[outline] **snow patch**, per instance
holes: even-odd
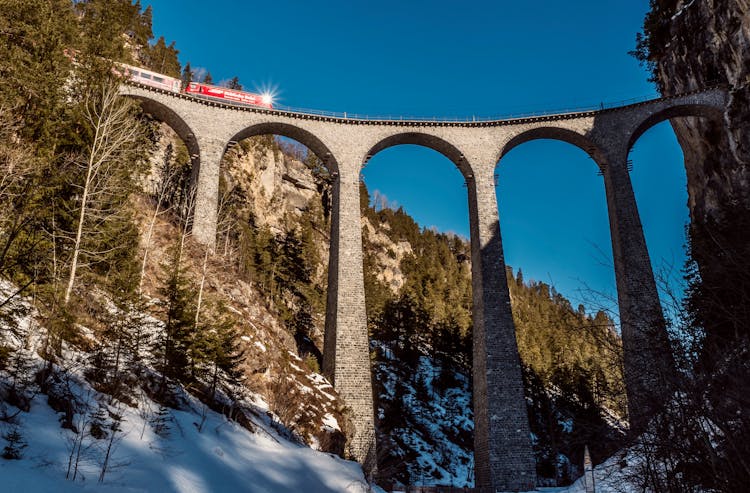
[[[674,21],[677,18],[683,14],[685,10],[695,3],[695,0],[690,0],[687,4],[683,5],[671,18],[670,20]]]

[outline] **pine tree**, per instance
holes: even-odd
[[[184,88],[188,86],[193,80],[195,74],[191,66],[190,62],[187,62],[182,71],[181,76],[182,83]]]
[[[191,286],[181,262],[182,254],[182,247],[180,243],[172,249],[169,255],[168,262],[164,267],[167,276],[160,292],[163,299],[164,321],[164,329],[156,339],[152,352],[158,361],[157,366],[162,376],[160,391],[163,395],[168,391],[167,379],[186,382],[190,377],[189,371],[190,363],[188,353],[195,321],[195,314],[194,310],[195,294]]]
[[[271,232],[268,226],[261,226],[252,236],[252,245],[254,252],[253,264],[256,280],[261,289],[270,294],[276,293],[277,279],[277,271],[280,260],[280,247],[276,238]]]
[[[109,437],[104,457],[102,461],[102,466],[98,480],[99,483],[103,483],[106,473],[108,472],[111,458],[118,435],[122,432],[122,428],[123,414],[120,412],[115,412],[109,411],[108,413],[111,421],[106,431]]]
[[[170,432],[170,423],[172,419],[169,409],[161,404],[156,412],[149,421],[151,428],[156,435],[163,439],[169,438]]]
[[[99,336],[99,344],[92,353],[86,374],[99,390],[109,394],[112,398],[127,402],[133,399],[132,393],[135,377],[141,370],[142,353],[148,338],[145,328],[147,313],[145,303],[131,287],[131,291],[113,290],[114,299],[103,319],[104,327]]]
[[[301,296],[302,293],[301,286],[311,283],[311,270],[309,265],[305,261],[303,255],[303,247],[302,242],[296,230],[291,230],[284,235],[281,241],[281,260],[278,271],[276,273],[276,281],[283,289],[287,290],[296,296]]]
[[[24,439],[17,427],[13,427],[11,430],[2,435],[2,437],[7,443],[2,452],[2,457],[7,460],[18,460],[22,458],[23,449],[27,447],[27,443]]]
[[[170,45],[167,45],[163,35],[156,42],[146,50],[146,67],[154,71],[172,77],[181,78],[181,67],[178,58],[179,51],[176,49],[174,40]]]
[[[227,83],[226,87],[233,90],[237,90],[242,91],[243,87],[241,83],[240,84],[239,79],[236,75]]]
[[[7,384],[5,399],[7,403],[27,412],[30,408],[32,395],[30,391],[34,382],[34,370],[35,364],[29,342],[32,332],[26,327],[16,327],[14,331],[12,326],[18,324],[11,316],[8,320],[0,316],[0,323],[7,323],[16,337],[22,342],[21,347],[14,348],[12,344],[7,348],[6,360],[3,365],[3,369],[8,378],[5,383]]]
[[[363,264],[364,275],[366,312],[369,320],[374,320],[380,315],[387,301],[391,298],[392,294],[389,288],[377,278],[379,267],[377,263],[377,258],[372,249],[365,248]],[[367,231],[363,229],[363,234]]]
[[[68,114],[66,102],[66,82],[73,67],[70,56],[66,55],[66,50],[77,45],[78,36],[73,8],[69,0],[5,0],[0,11],[0,30],[3,41],[0,45],[0,108],[13,108],[23,123],[20,129],[21,135],[38,144],[45,151],[52,151],[59,141],[59,131]]]
[[[220,370],[228,379],[227,384],[238,385],[242,376],[240,366],[245,356],[240,344],[241,334],[236,320],[229,316],[225,308],[220,306],[215,309],[218,313],[210,323],[208,342],[207,361],[210,365],[210,372],[209,397],[211,401],[215,400],[215,396],[219,383]]]
[[[75,8],[78,14],[81,34],[76,55],[76,62],[78,69],[75,88],[78,94],[84,95],[112,73],[113,64],[118,62],[135,63],[132,56],[133,50],[125,42],[123,36],[128,34],[132,43],[136,48],[148,50],[148,42],[153,36],[151,28],[151,11],[141,12],[140,0],[133,4],[131,0],[80,0],[75,3]]]
[[[0,182],[0,229],[3,233],[0,243],[0,276],[14,279],[20,287],[17,293],[11,295],[6,299],[0,300],[0,304],[7,305],[33,283],[54,276],[55,272],[49,272],[51,265],[44,257],[50,245],[49,236],[44,232],[51,214],[45,199],[51,190],[44,178],[50,168],[46,161],[37,155],[39,148],[26,142],[25,138],[18,138],[22,127],[9,112],[0,109],[0,175],[4,177]]]
[[[131,38],[136,46],[141,47],[145,47],[149,41],[153,38],[152,23],[153,12],[151,5],[148,5],[142,14],[132,16],[131,27],[126,32]],[[135,11],[140,13],[141,7],[140,0],[136,0],[135,5]]]
[[[107,407],[104,404],[100,403],[95,413],[91,417],[89,428],[89,433],[94,439],[101,440],[107,438],[109,435],[107,431],[108,411]]]

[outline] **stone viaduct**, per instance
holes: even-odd
[[[689,116],[712,118],[722,125],[728,90],[717,88],[610,109],[527,118],[472,122],[365,119],[318,115],[240,106],[129,84],[121,87],[122,94],[139,100],[145,112],[170,125],[185,142],[193,158],[196,192],[193,233],[198,241],[210,247],[215,243],[220,163],[230,144],[255,135],[272,134],[294,138],[319,156],[334,176],[324,356],[324,371],[353,412],[355,429],[349,451],[362,462],[375,451],[373,400],[366,319],[359,195],[360,170],[370,157],[391,146],[414,143],[443,153],[459,169],[467,183],[470,219],[473,298],[473,376],[475,427],[475,486],[491,491],[532,490],[537,479],[505,269],[494,180],[495,165],[514,147],[533,139],[557,139],[582,148],[600,168],[606,191],[624,349],[625,376],[631,427],[638,431],[668,390],[667,380],[673,364],[666,350],[667,337],[651,265],[628,170],[628,154],[636,139],[650,127],[669,118]]]

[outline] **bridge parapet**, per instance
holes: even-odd
[[[604,103],[568,109],[549,111],[537,111],[488,117],[476,116],[467,117],[405,116],[374,116],[351,113],[278,106],[274,109],[270,109],[199,97],[184,93],[177,93],[167,90],[154,88],[139,83],[127,81],[124,86],[143,89],[152,93],[164,93],[181,99],[196,101],[212,107],[239,109],[245,111],[269,114],[275,116],[290,117],[356,125],[446,126],[459,126],[474,127],[523,124],[541,121],[558,121],[563,119],[595,116],[601,114],[626,110],[659,102],[666,102],[672,105],[677,101],[688,97],[699,96],[714,93],[728,94],[730,88],[725,85],[716,85],[681,94],[669,96],[635,98],[623,101]]]

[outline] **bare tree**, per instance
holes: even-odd
[[[239,190],[236,185],[233,185],[222,192],[220,197],[218,211],[217,237],[224,237],[223,256],[227,258],[229,251],[232,234],[235,230],[238,223],[238,219],[233,207],[235,204]]]
[[[194,209],[196,194],[195,188],[186,185],[181,195],[179,204],[176,211],[178,224],[180,232],[180,238],[177,256],[177,266],[182,265],[185,248],[185,244],[187,240],[192,234],[193,213]]]
[[[66,474],[65,478],[75,482],[79,471],[80,461],[84,452],[91,444],[85,445],[85,441],[90,435],[90,427],[92,415],[90,408],[90,402],[92,398],[92,391],[88,390],[83,398],[80,411],[73,416],[74,421],[76,414],[79,418],[70,429],[75,433],[68,439],[70,449]]]
[[[122,435],[123,431],[122,429],[123,413],[118,402],[114,410],[109,410],[109,415],[110,421],[107,432],[108,432],[108,438],[106,447],[98,482],[103,484],[106,473],[111,469],[111,461],[112,455],[115,450],[117,445],[123,437]]]
[[[199,285],[195,315],[195,320],[194,325],[197,330],[200,319],[201,310],[207,270],[209,254],[212,253],[212,249],[208,247],[204,247],[204,256],[202,264],[201,279]]]
[[[160,179],[156,181],[152,194],[155,207],[149,222],[149,226],[144,244],[144,249],[139,284],[139,292],[141,292],[146,270],[148,255],[155,225],[158,217],[162,214],[168,212],[171,208],[171,204],[167,204],[167,200],[171,193],[180,172],[176,166],[170,166],[169,157],[166,156]]]
[[[142,135],[142,128],[136,119],[134,113],[134,103],[118,95],[118,86],[114,81],[100,87],[99,93],[87,95],[83,108],[84,121],[92,136],[81,155],[74,162],[83,172],[81,181],[72,185],[81,191],[76,229],[74,236],[69,275],[64,297],[64,304],[68,304],[76,279],[82,252],[92,256],[104,255],[123,246],[115,245],[103,250],[84,248],[84,236],[88,230],[93,233],[115,216],[122,213],[121,207],[113,207],[113,197],[120,196],[125,192],[122,177],[132,174],[132,165],[137,159],[138,143]]]
[[[233,186],[221,194],[218,211],[218,235],[225,234],[225,238],[224,255],[226,256],[228,248],[229,238],[236,225],[237,220],[235,216],[230,213],[237,187]],[[203,299],[205,283],[207,274],[209,256],[213,256],[216,252],[212,248],[204,247],[204,254],[201,271],[195,318],[195,323],[196,329],[199,323]]]

